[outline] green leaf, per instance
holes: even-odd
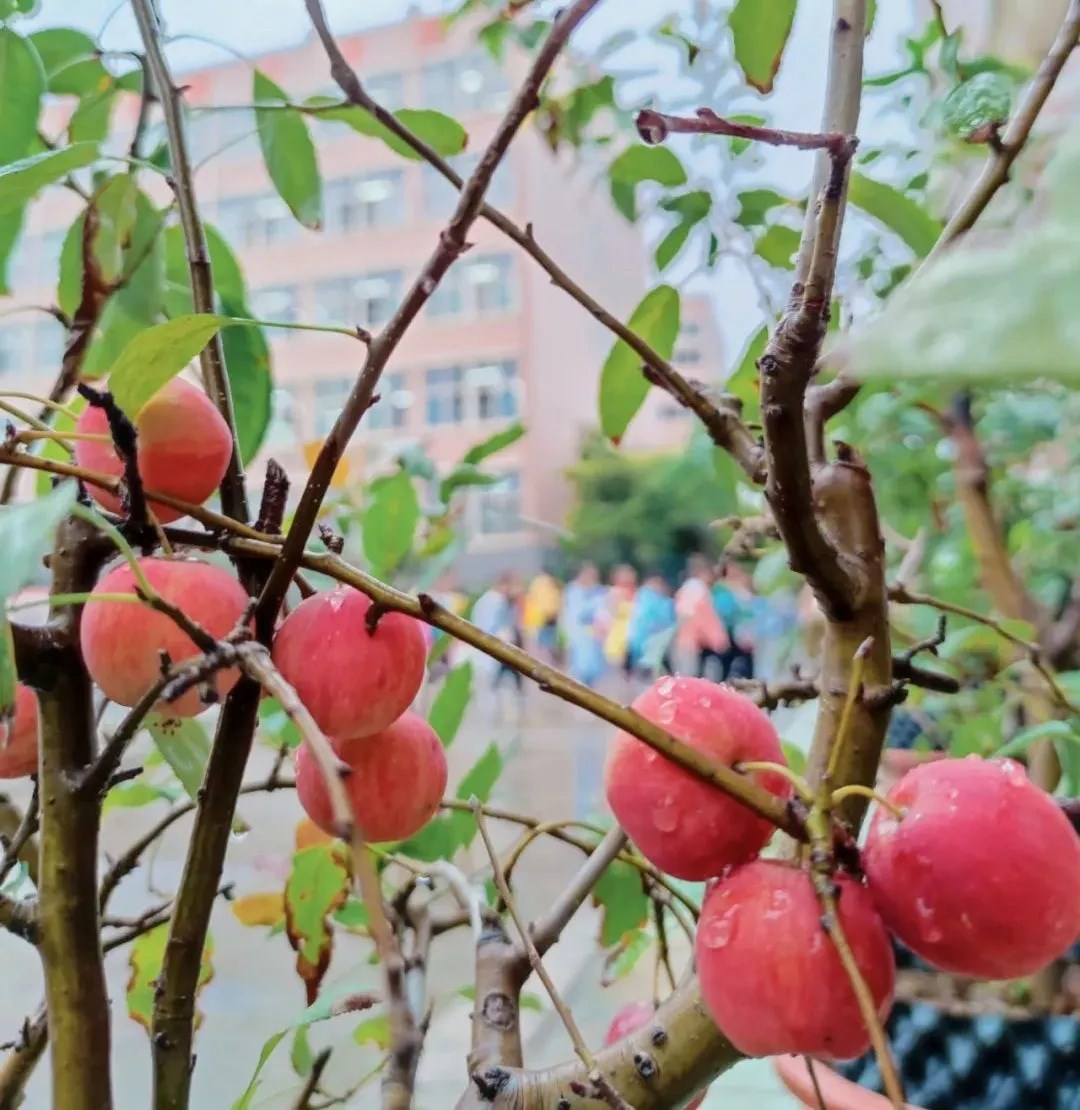
[[[77,487],[76,482],[66,481],[36,500],[12,505],[0,506],[0,551],[4,552],[0,565],[0,600],[9,598],[34,580],[41,573],[42,557],[52,549],[54,532],[59,524],[68,514],[76,499]]]
[[[313,1062],[313,1056],[308,1037],[308,1028],[305,1024],[295,1029],[290,1056],[290,1062],[296,1074],[302,1078],[307,1076],[311,1070]]]
[[[893,231],[920,258],[927,255],[940,237],[942,225],[917,202],[891,185],[869,178],[855,170],[850,176],[849,189],[849,201]]]
[[[734,114],[728,117],[731,122],[744,124],[755,127],[760,127],[765,125],[767,121],[765,117],[759,115],[743,113],[745,114]],[[753,140],[742,137],[731,137],[729,141],[732,153],[736,156],[740,155],[753,146]]]
[[[82,372],[83,379],[91,380],[105,375],[120,358],[128,346],[146,330],[147,322],[127,312],[118,295],[109,299],[94,331],[89,349],[83,361]]]
[[[619,441],[647,396],[649,384],[642,372],[641,358],[620,339],[608,355],[601,372],[599,401],[601,426],[605,436],[615,442]],[[666,360],[672,356],[680,327],[680,300],[678,292],[669,285],[660,285],[646,294],[629,319],[627,326]]]
[[[213,225],[205,224],[204,231],[212,269],[214,289],[221,299],[236,304],[246,305],[247,293],[245,281],[240,264],[235,254],[221,233]],[[166,229],[163,236],[166,267],[166,280],[188,288],[190,280],[183,228],[179,225],[173,225]],[[190,306],[185,314],[192,312]]]
[[[465,150],[468,140],[467,132],[458,121],[443,113],[432,109],[409,109],[405,108],[391,114],[443,157],[451,157]],[[423,161],[422,157],[363,108],[345,105],[318,111],[317,118],[321,121],[339,122],[347,125],[359,134],[379,140],[397,154],[413,161]],[[304,106],[321,108],[339,103],[332,98],[320,96],[308,98]]]
[[[439,737],[444,748],[448,748],[453,741],[461,725],[471,696],[472,678],[472,663],[467,661],[456,666],[447,674],[434,699],[428,717],[429,723]]]
[[[439,484],[439,501],[444,506],[448,506],[455,492],[462,488],[490,486],[498,482],[498,476],[486,472],[475,466],[468,464],[458,464]]]
[[[711,194],[703,190],[696,190],[668,198],[661,202],[660,207],[667,211],[677,213],[679,220],[657,247],[654,258],[658,269],[662,271],[680,252],[694,227],[707,216],[711,208],[712,200]]]
[[[748,341],[738,362],[736,369],[725,384],[725,388],[743,403],[744,415],[753,420],[757,414],[758,400],[757,361],[765,351],[769,336],[769,325],[762,325]]]
[[[942,120],[955,137],[965,140],[986,128],[1004,124],[1011,114],[1013,82],[1004,74],[992,72],[981,72],[952,89],[942,104]]]
[[[462,801],[469,801],[475,798],[482,803],[487,803],[504,766],[504,759],[497,745],[492,742],[460,782],[455,796]],[[454,834],[456,842],[455,850],[468,848],[476,834],[476,822],[472,813],[455,811],[442,819],[448,822]]]
[[[31,35],[30,40],[40,58],[50,93],[72,95],[82,97],[100,88],[111,77],[99,58],[97,45],[88,34],[72,28],[47,28]]]
[[[764,95],[771,92],[792,27],[796,10],[796,0],[738,0],[729,17],[729,25],[733,36],[735,57],[748,83]]]
[[[788,741],[782,741],[782,748],[784,756],[790,769],[797,774],[802,774],[806,761],[806,754],[803,749]],[[785,553],[785,563],[786,561],[786,551]]]
[[[609,175],[613,200],[620,212],[631,221],[637,219],[636,198],[636,187],[642,182],[651,181],[667,187],[677,187],[685,184],[687,180],[686,171],[678,157],[667,147],[636,144],[629,147],[614,160],[609,168]]]
[[[391,1039],[389,1020],[388,1015],[380,1015],[366,1020],[359,1025],[354,1032],[353,1037],[357,1044],[362,1045],[371,1044],[384,1051],[390,1047]]]
[[[7,737],[7,729],[11,725],[15,710],[18,679],[16,666],[13,633],[6,614],[0,611],[0,735]]]
[[[144,330],[128,343],[113,368],[109,380],[109,386],[118,404],[132,419],[136,419],[144,404],[169,381],[183,370],[230,319],[226,316],[206,313],[174,318]]]
[[[738,193],[736,198],[740,206],[734,221],[744,227],[749,227],[764,224],[767,213],[776,207],[790,204],[789,199],[771,189],[757,188]]]
[[[266,1063],[288,1031],[284,1030],[271,1035],[263,1045],[256,1067],[248,1084],[239,1099],[234,1102],[231,1110],[253,1110],[253,1099],[259,1086],[260,1081],[259,1077]]]
[[[70,119],[68,125],[68,137],[71,142],[88,141],[101,144],[109,135],[112,110],[116,100],[117,88],[111,80],[104,87],[84,97]]]
[[[26,212],[25,206],[20,206],[0,214],[0,296],[11,296],[13,291],[8,282],[8,268],[21,234]]]
[[[1072,723],[1062,720],[1051,720],[1032,725],[1018,731],[1009,741],[994,752],[993,758],[1009,757],[1024,754],[1034,743],[1044,740],[1052,740],[1080,746],[1080,736]]]
[[[285,890],[286,930],[290,944],[297,953],[297,971],[305,984],[309,1005],[314,1002],[331,958],[333,938],[328,916],[346,901],[349,885],[349,872],[340,844],[319,844],[296,853]]]
[[[134,941],[129,958],[130,976],[127,987],[127,1006],[129,1016],[150,1033],[158,977],[161,972],[170,931],[167,922],[143,934]],[[208,933],[202,954],[199,975],[195,988],[196,996],[213,976],[211,960],[213,952],[213,939]],[[201,1023],[202,1015],[196,1010],[195,1021],[196,1028]]]
[[[16,209],[33,198],[47,186],[68,174],[89,164],[97,158],[98,146],[93,143],[77,143],[67,147],[30,156],[4,166],[0,170],[0,214]]]
[[[882,314],[853,333],[850,351],[860,379],[884,378],[892,383],[904,377],[950,382],[1008,381],[1013,387],[1042,377],[1069,382],[1080,381],[1080,345],[1076,340],[1076,306],[1070,293],[1080,282],[1080,230],[1053,223],[1031,229],[999,246],[978,249],[962,243],[917,272],[890,297]]]
[[[362,539],[364,554],[371,565],[383,571],[393,570],[411,550],[416,529],[420,516],[419,500],[412,478],[402,469],[395,474],[372,484],[370,501],[362,516]]]
[[[257,133],[267,171],[278,193],[299,222],[308,228],[319,229],[323,220],[322,189],[315,149],[305,120],[299,111],[287,108],[263,108],[255,107]],[[283,90],[256,68],[253,77],[253,98],[255,103],[289,103]]]
[[[196,800],[203,781],[211,745],[210,738],[203,723],[194,718],[169,718],[157,713],[147,715],[145,726],[157,748],[191,799]]]
[[[134,781],[119,784],[110,789],[103,804],[102,811],[104,815],[117,808],[123,809],[138,808],[160,801],[172,804],[181,796],[181,792],[174,787],[162,785],[155,785],[142,778]]]
[[[653,942],[650,934],[645,929],[636,929],[625,934],[606,967],[602,981],[602,986],[607,986],[614,982],[622,979],[631,973],[641,957],[651,946]]]
[[[771,265],[779,268],[790,269],[794,266],[794,256],[798,250],[800,241],[799,232],[785,225],[773,224],[755,241],[755,253]]]
[[[465,454],[462,461],[467,464],[476,465],[508,447],[523,437],[526,429],[522,423],[516,422],[470,448]]]
[[[46,88],[46,78],[41,62],[33,44],[7,27],[1,27],[0,32],[0,117],[3,121],[0,131],[0,165],[13,162],[29,153],[36,138],[42,101]]]
[[[222,334],[222,344],[232,396],[238,443],[242,460],[246,465],[258,454],[272,419],[272,402],[273,386],[270,349],[263,329],[256,326],[225,328]],[[222,311],[234,320],[250,316],[244,303],[223,298]]]
[[[640,873],[630,864],[616,860],[605,871],[593,889],[592,900],[602,911],[600,941],[603,947],[609,948],[619,943],[626,933],[639,928],[647,921],[649,901],[643,889]]]
[[[344,928],[353,929],[367,929],[369,922],[369,914],[362,901],[356,898],[349,898],[333,915],[333,920]]]

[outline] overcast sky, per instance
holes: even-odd
[[[310,33],[303,0],[159,0],[169,36],[195,35],[214,39],[230,50],[249,56],[301,41]],[[775,92],[768,99],[768,110],[777,126],[814,131],[818,125],[824,90],[824,61],[827,45],[829,0],[802,0]],[[96,36],[107,22],[104,44],[113,50],[138,46],[138,37],[128,0],[43,1],[41,11],[32,21],[35,26],[75,25]],[[737,263],[710,277],[707,288],[712,293],[731,359],[758,321],[758,299]],[[653,26],[666,12],[689,12],[695,0],[673,0],[659,5],[653,0],[608,0],[587,20],[574,43],[584,53],[620,28]],[[880,72],[890,68],[899,56],[899,37],[923,19],[922,0],[882,0],[878,5],[877,23],[867,46],[867,71]],[[407,5],[401,0],[323,0],[332,26],[340,34],[400,18]],[[811,170],[810,157],[798,151],[765,151],[763,184],[787,184],[790,193],[803,192]],[[191,68],[229,58],[222,46],[182,39],[169,46],[170,59],[177,68]],[[621,61],[645,67],[663,66],[671,54],[644,43],[619,56]],[[674,75],[661,73],[656,82],[655,99],[659,108],[678,91]],[[446,11],[446,0],[428,0],[411,5],[420,12]],[[864,124],[873,123],[876,141],[897,122],[864,118]],[[535,10],[549,14],[558,4],[540,1]]]

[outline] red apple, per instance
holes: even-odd
[[[609,1046],[633,1033],[652,1020],[655,1010],[649,1002],[636,1002],[628,1004],[621,1009],[613,1020],[605,1036],[604,1045]],[[686,1104],[685,1110],[696,1110],[704,1101],[706,1093],[702,1093]]]
[[[201,506],[219,486],[227,468],[233,447],[228,425],[206,393],[182,379],[174,378],[148,400],[134,421],[137,433],[138,471],[145,488]],[[75,440],[75,461],[82,467],[116,477],[123,476],[124,464],[110,441]],[[76,423],[76,432],[109,436],[109,426],[103,409],[88,405]],[[88,483],[91,496],[105,509],[120,512],[120,498]],[[166,523],[180,518],[181,511],[151,500],[150,507],[159,521]]]
[[[605,774],[606,800],[615,817],[644,856],[659,869],[685,880],[701,880],[720,875],[725,869],[753,858],[769,840],[774,828],[733,799],[689,773],[628,733],[618,732],[610,745]],[[768,717],[744,696],[725,686],[692,677],[662,677],[636,699],[632,708],[697,751],[728,767],[745,760],[786,764],[778,736]],[[765,788],[786,799],[792,787],[780,774],[756,772],[753,777]]]
[[[697,931],[695,953],[702,997],[720,1029],[741,1052],[755,1056],[795,1053],[832,1059],[856,1058],[871,1046],[851,982],[822,923],[822,908],[808,872],[789,863],[759,859],[735,870],[707,893]],[[892,1004],[896,967],[889,938],[868,890],[847,875],[837,875],[839,920],[883,1021]]]
[[[427,653],[421,626],[415,619],[400,613],[383,613],[373,631],[369,631],[366,620],[372,604],[368,597],[351,587],[341,587],[305,599],[285,618],[273,641],[273,661],[322,729],[331,737],[344,739],[377,733],[389,727],[413,702],[423,682]]]
[[[101,595],[122,594],[137,596],[132,568],[125,561],[101,577],[82,613],[80,635],[83,657],[89,673],[106,696],[121,706],[133,707],[160,676],[160,651],[166,651],[172,663],[179,663],[203,653],[171,618],[143,604],[95,599]],[[141,558],[138,564],[152,587],[217,639],[226,636],[239,621],[250,599],[237,579],[223,568],[188,558]],[[173,702],[157,704],[160,712],[177,717],[195,716],[206,708],[197,689],[190,689]],[[235,668],[216,672],[215,684],[219,699],[224,697],[240,677]]]
[[[425,719],[409,711],[380,733],[334,745],[352,771],[344,781],[356,821],[365,840],[376,843],[407,839],[421,829],[437,812],[447,783],[448,769],[444,750],[437,735]],[[302,743],[295,754],[297,795],[304,810],[313,823],[332,836],[336,831],[329,794],[322,771],[307,745]]]
[[[1080,840],[1054,800],[1031,781],[1017,762],[969,757],[922,764],[907,773],[886,797],[904,812],[902,819],[878,806],[871,821],[862,858],[868,883],[885,923],[901,941],[928,962],[948,972],[988,979],[1010,979],[1034,974],[1067,949],[1080,934]]]
[[[29,688],[21,683],[17,685],[13,717],[6,725],[0,726],[0,779],[12,779],[36,774],[38,770],[38,710],[36,694]]]

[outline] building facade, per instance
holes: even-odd
[[[480,220],[470,234],[471,248],[450,270],[385,369],[378,403],[365,417],[346,458],[350,477],[383,472],[406,447],[421,446],[440,467],[454,464],[473,443],[520,419],[528,431],[521,440],[491,461],[500,482],[470,492],[465,512],[471,552],[486,561],[537,556],[566,517],[571,493],[563,471],[576,459],[583,437],[596,426],[599,373],[612,336],[551,283],[544,272],[494,228]],[[190,134],[201,212],[226,238],[242,260],[252,312],[259,318],[380,329],[421,268],[455,204],[456,191],[434,171],[341,124],[310,118],[324,190],[324,227],[309,232],[291,216],[267,177],[255,132],[249,63],[233,62],[184,74],[185,100],[195,111]],[[640,231],[615,211],[595,170],[555,157],[528,124],[496,176],[488,200],[534,233],[560,266],[611,311],[625,319],[648,287],[647,255]],[[512,95],[514,63],[501,70],[462,26],[448,29],[436,18],[416,17],[341,39],[342,48],[374,97],[390,108],[431,106],[458,118],[469,134],[467,151],[452,161],[463,174],[473,167]],[[263,450],[250,469],[256,489],[269,455],[283,464],[299,486],[314,453],[333,423],[363,361],[364,348],[349,337],[315,332],[271,330],[275,416]],[[79,210],[77,200],[55,189],[32,212],[11,280],[23,302],[49,304],[62,237]],[[28,388],[45,388],[59,362],[62,332],[50,317],[19,315],[0,322],[0,373]],[[254,64],[298,101],[315,94],[336,95],[319,43],[310,38],[298,46],[256,58]],[[723,376],[719,335],[708,299],[687,297],[676,361],[688,375],[706,380]],[[666,397],[651,396],[624,443],[627,450],[673,449],[689,435],[690,418]],[[115,120],[117,134],[129,140],[135,105]]]

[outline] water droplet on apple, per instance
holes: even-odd
[[[668,698],[673,694],[675,687],[675,679],[669,676],[659,683],[656,689],[657,694],[663,698]]]
[[[675,719],[677,711],[677,705],[674,700],[670,700],[663,703],[659,708],[657,715],[658,721],[664,725],[669,725],[673,723]]]
[[[710,949],[719,949],[725,947],[731,939],[734,929],[736,916],[738,912],[737,907],[733,907],[718,918],[710,919],[703,928],[702,943]]]
[[[960,918],[961,925],[967,930],[971,930],[974,926],[970,917],[967,913],[961,913]]]
[[[711,699],[707,697],[701,697],[698,702],[699,707],[706,709],[711,708]]]
[[[654,806],[652,815],[654,827],[659,831],[665,833],[673,833],[678,826],[680,818],[678,804],[674,796],[666,795],[658,800]]]
[[[769,908],[764,913],[764,919],[771,920],[784,916],[790,908],[792,901],[790,894],[783,890],[774,890],[771,895]]]

